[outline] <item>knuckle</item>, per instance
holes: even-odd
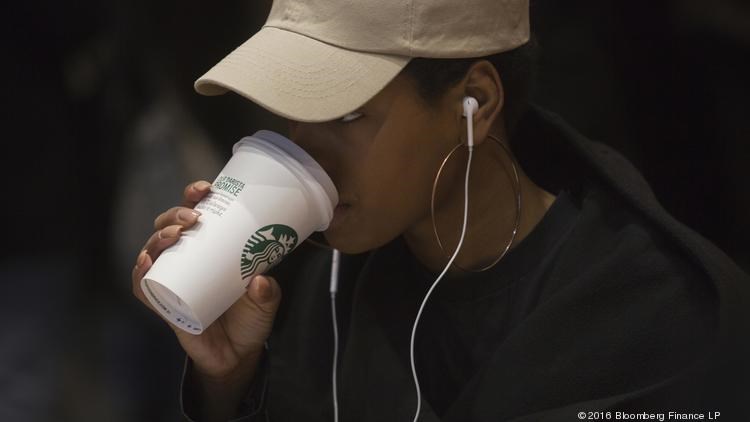
[[[155,218],[154,223],[154,230],[161,230],[173,223],[177,220],[177,214],[180,208],[181,207],[173,207],[162,213]]]
[[[155,230],[159,230],[161,223],[163,219],[164,213],[161,213],[154,219],[153,226]]]
[[[176,206],[171,208],[170,208],[167,213],[168,217],[169,215],[169,220],[167,226],[170,223],[174,224],[173,223],[178,220],[178,214],[180,210],[183,207]]]
[[[196,193],[200,195],[203,192],[198,188],[206,182],[202,180],[198,180],[188,184],[184,190],[183,195],[186,200],[195,197]]]
[[[192,223],[190,209],[186,207],[176,207],[174,210],[174,222],[184,226],[184,225],[188,225]]]

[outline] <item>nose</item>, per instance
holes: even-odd
[[[296,143],[304,149],[311,147],[315,147],[316,144],[322,144],[327,140],[329,140],[333,137],[331,131],[326,122],[320,123],[312,123],[287,120],[290,139]]]
[[[292,121],[288,120],[289,138],[309,154],[329,175],[337,187],[339,186],[337,182],[339,157],[339,152],[335,138],[325,123],[311,123]]]

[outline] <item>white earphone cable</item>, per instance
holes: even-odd
[[[337,374],[338,354],[339,344],[336,307],[336,301],[335,301],[337,289],[339,268],[340,264],[340,251],[334,249],[332,253],[332,257],[330,291],[332,317],[334,340],[334,350],[332,370],[332,391],[334,415],[334,422],[338,422],[339,418],[338,400],[337,393]]]
[[[455,251],[441,273],[433,283],[423,299],[416,317],[411,334],[410,347],[410,358],[411,368],[416,390],[417,398],[417,407],[413,422],[417,422],[421,409],[421,393],[415,363],[415,336],[418,323],[424,308],[431,294],[439,282],[444,276],[455,260],[463,244],[467,227],[468,207],[468,200],[469,178],[473,153],[473,136],[472,117],[470,112],[467,116],[467,136],[468,152],[469,152],[465,177],[464,192],[464,208],[462,228],[459,241]]]
[[[461,235],[455,251],[441,273],[433,283],[423,299],[419,309],[412,329],[410,343],[410,362],[417,395],[417,407],[413,422],[417,422],[421,409],[421,393],[415,363],[415,336],[417,327],[425,306],[434,289],[447,272],[457,257],[463,244],[466,232],[468,216],[468,201],[469,179],[473,154],[473,124],[472,115],[473,109],[469,106],[467,112],[467,103],[465,102],[464,107],[467,124],[467,135],[468,155],[464,186],[464,208]],[[335,299],[337,289],[340,260],[340,252],[334,248],[332,255],[330,286],[331,307],[334,336],[334,352],[332,370],[332,390],[334,414],[334,422],[338,422],[337,372],[339,343]],[[472,98],[474,102],[473,106],[476,110],[476,101]]]

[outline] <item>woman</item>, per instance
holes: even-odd
[[[612,150],[582,138],[553,115],[525,104],[533,45],[529,44],[528,4],[524,1],[347,2],[275,0],[265,27],[196,82],[196,89],[207,96],[233,90],[289,120],[289,135],[328,171],[341,197],[324,241],[344,253],[338,309],[342,335],[338,398],[343,420],[409,420],[418,409],[421,421],[573,420],[615,418],[615,412],[723,411],[725,419],[739,402],[734,392],[748,367],[736,367],[728,349],[739,355],[748,349],[737,333],[747,328],[748,279],[723,255],[663,211],[633,167]],[[174,330],[188,357],[182,402],[188,415],[201,420],[332,420],[336,411],[331,393],[332,341],[328,298],[329,252],[305,244],[268,275],[253,278],[246,295],[198,337]],[[192,208],[208,191],[210,184],[202,180],[186,187],[184,204],[162,213],[133,270],[134,293],[145,302],[138,283],[158,255],[198,220]],[[436,287],[419,322],[414,351],[422,401],[416,397],[410,369],[410,334],[421,302],[458,245],[464,212],[464,180],[467,164],[467,123],[472,127],[474,144],[465,239],[448,274]],[[476,111],[464,118],[463,99],[476,98]],[[734,370],[731,375],[714,363],[721,361]]]

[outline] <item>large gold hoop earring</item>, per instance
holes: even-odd
[[[513,156],[507,147],[498,138],[493,135],[488,135],[497,145],[501,147],[511,162],[513,187],[516,198],[516,215],[514,227],[509,240],[505,247],[497,258],[485,267],[478,269],[467,269],[463,268],[454,262],[453,265],[459,269],[468,272],[480,272],[485,271],[495,266],[507,253],[510,249],[517,235],[519,229],[521,216],[521,192],[519,175],[516,162]],[[435,236],[440,249],[445,253],[447,257],[452,256],[445,249],[438,233],[435,220],[435,199],[438,182],[442,172],[447,162],[458,149],[466,144],[460,143],[446,155],[439,168],[434,180],[431,199],[431,219]],[[507,174],[507,166],[505,169]]]

